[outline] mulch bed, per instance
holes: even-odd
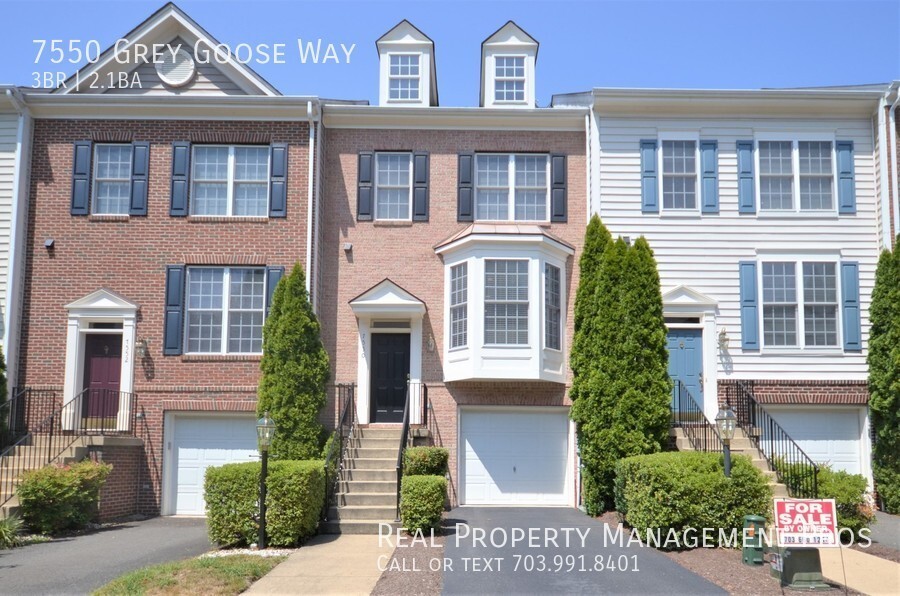
[[[445,537],[436,534],[434,538],[434,546],[432,546],[431,537],[426,535],[426,545],[421,545],[422,540],[417,540],[415,545],[410,544],[406,546],[396,548],[391,561],[377,583],[372,593],[374,595],[384,596],[401,594],[406,595],[432,595],[441,593],[443,584],[442,572],[439,565],[437,570],[432,570],[429,563],[434,559],[443,560],[444,546]]]

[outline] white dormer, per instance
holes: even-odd
[[[539,43],[513,21],[509,21],[482,43],[481,107],[526,108],[535,108],[535,66]]]
[[[380,83],[379,106],[402,106],[425,107],[438,105],[438,97],[434,56],[434,42],[407,20],[403,20],[375,42],[379,53],[380,75]]]

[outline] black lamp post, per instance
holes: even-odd
[[[730,477],[731,473],[731,460],[730,443],[735,434],[736,424],[736,415],[727,403],[717,414],[715,420],[718,433],[723,444],[724,458],[724,473],[726,477]]]
[[[275,433],[275,422],[269,417],[268,412],[265,412],[264,417],[259,419],[257,423],[258,447],[261,457],[261,469],[259,485],[259,523],[258,548],[262,549],[266,549],[266,486],[268,455],[269,448]]]

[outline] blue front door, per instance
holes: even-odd
[[[700,407],[703,408],[702,357],[702,333],[700,329],[669,329],[667,336],[667,346],[669,353],[669,375],[674,380],[673,395],[673,407],[677,407],[677,381],[681,381]]]

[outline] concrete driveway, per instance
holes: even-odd
[[[159,517],[143,521],[120,524],[93,533],[0,552],[0,594],[87,594],[123,574],[149,565],[192,557],[212,549],[206,534],[206,519]]]
[[[443,588],[444,594],[577,594],[581,593],[632,594],[727,594],[724,590],[682,567],[653,549],[627,545],[627,533],[621,546],[614,540],[605,537],[608,526],[571,508],[504,508],[462,507],[449,512],[451,531],[446,538],[444,554],[453,570],[444,569]]]

